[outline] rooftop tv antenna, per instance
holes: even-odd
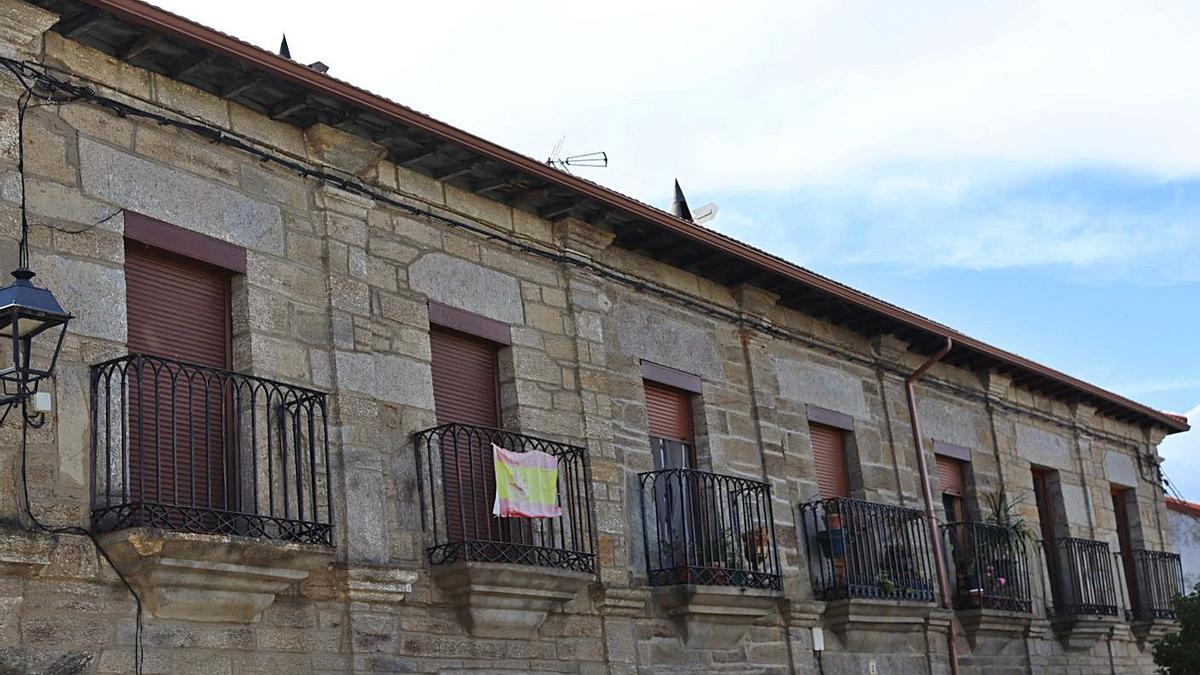
[[[606,152],[600,151],[567,156],[561,156],[562,148],[566,136],[562,136],[558,141],[547,159],[546,164],[571,174],[571,167],[604,168],[608,166],[608,158]]]

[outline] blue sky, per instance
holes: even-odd
[[[668,206],[672,179],[679,177],[693,206],[715,201],[721,210],[710,226],[995,344],[1161,409],[1190,414],[1200,428],[1200,133],[1200,89],[1193,71],[1200,58],[1200,3],[1178,0],[1136,4],[1103,0],[850,2],[830,0],[766,0],[750,3],[612,1],[601,5],[544,0],[502,3],[479,0],[392,4],[344,0],[335,14],[317,0],[255,2],[162,0],[162,6],[267,48],[276,48],[283,31],[297,60],[327,62],[332,74],[542,160],[561,138],[565,155],[605,149],[612,164],[582,175],[652,203]],[[1166,470],[1186,497],[1200,501],[1200,429],[1165,442]]]

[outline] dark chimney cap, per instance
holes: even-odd
[[[674,216],[687,221],[692,222],[693,218],[682,190],[677,179],[675,179],[674,186],[674,196],[671,208],[671,212]]]
[[[282,38],[281,44],[279,50],[279,55],[284,58],[290,59],[292,58],[291,54],[286,37],[285,33]]]

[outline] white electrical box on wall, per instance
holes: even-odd
[[[819,652],[824,651],[825,647],[823,629],[818,626],[812,626],[812,649]]]
[[[52,409],[52,398],[49,392],[36,392],[32,398],[32,407],[35,412],[44,413],[49,413]]]

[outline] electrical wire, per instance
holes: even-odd
[[[27,464],[28,450],[28,433],[30,428],[41,428],[45,422],[45,415],[39,412],[31,415],[28,409],[28,396],[22,396],[18,401],[8,405],[0,416],[0,426],[15,407],[19,407],[21,415],[20,465],[24,514],[38,530],[54,536],[65,534],[82,535],[89,539],[100,557],[108,563],[135,601],[134,670],[137,675],[142,674],[143,656],[142,634],[143,630],[143,606],[141,598],[124,574],[100,543],[93,532],[85,528],[76,526],[52,526],[42,523],[33,512],[29,489]],[[26,193],[25,150],[24,136],[27,108],[66,102],[72,100],[41,97],[41,103],[31,103],[32,98],[38,95],[25,79],[8,64],[4,63],[5,68],[14,74],[25,89],[18,99],[17,130],[17,166],[20,183],[21,241],[17,265],[26,270],[29,265],[28,234],[29,226]],[[120,209],[97,222],[78,230],[68,230],[51,225],[46,226],[72,234],[80,234],[110,220],[123,211]]]
[[[41,414],[30,416],[27,409],[27,398],[23,398],[8,408],[20,405],[21,419],[20,465],[24,513],[36,528],[51,535],[69,534],[85,536],[91,541],[98,554],[106,561],[135,600],[136,609],[135,614],[134,658],[136,675],[141,675],[143,660],[143,606],[141,598],[122,571],[100,543],[94,533],[88,529],[76,526],[50,526],[41,522],[32,510],[27,469],[28,443],[28,429],[41,427],[41,421],[35,423],[31,420],[41,418]]]

